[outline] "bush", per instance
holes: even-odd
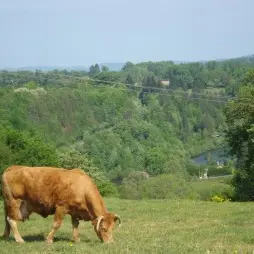
[[[105,180],[96,181],[96,183],[101,195],[104,196],[110,197],[108,196],[118,197],[119,195],[118,191],[117,186],[108,180],[107,179],[103,179]]]
[[[216,202],[224,202],[229,200],[231,200],[222,195],[218,195],[216,194],[214,195],[210,198],[211,201]]]
[[[8,157],[4,161],[8,162],[8,166],[12,164],[32,166],[57,166],[57,155],[54,147],[49,144],[45,144],[45,141],[41,137],[36,135],[33,133],[27,133],[18,131],[11,129],[7,129],[5,135],[5,137],[2,142],[1,146],[4,155]]]
[[[207,167],[208,169],[208,177],[211,176],[215,176],[230,175],[232,174],[232,168],[228,166],[224,166],[221,168],[217,168],[217,166],[216,165],[212,165]]]
[[[208,201],[212,199],[211,198],[216,196],[223,197],[226,199],[231,199],[231,198],[233,194],[233,190],[232,186],[226,183],[227,180],[225,179],[221,179],[217,178],[219,179],[211,179],[194,181],[192,184],[193,187],[199,195],[200,200]]]
[[[128,176],[124,178],[122,184],[119,188],[119,191],[122,198],[129,199],[139,199],[141,198],[140,187],[144,181],[148,180],[149,179],[149,175],[145,172],[141,171],[132,171]]]
[[[163,174],[158,176],[147,178],[139,179],[137,182],[137,178],[134,179],[129,176],[124,179],[123,183],[120,187],[119,190],[122,198],[131,199],[176,199],[180,198],[183,199],[194,199],[198,198],[197,193],[191,188],[190,184],[186,181],[184,177],[180,175],[167,174]]]
[[[118,196],[118,191],[116,186],[108,180],[104,173],[100,171],[97,167],[94,166],[92,161],[90,160],[86,154],[81,154],[81,153],[74,150],[75,151],[66,151],[64,154],[63,152],[58,154],[58,157],[59,165],[64,168],[69,169],[78,168],[84,170],[86,174],[87,174],[93,179],[99,190],[101,195],[104,196]]]
[[[155,199],[179,199],[177,198],[184,199],[196,199],[198,196],[196,192],[192,189],[190,185],[182,176],[169,174],[164,174],[151,178],[147,181],[143,183],[140,189],[141,196],[142,198]]]
[[[232,175],[232,173],[233,169],[231,165],[224,166],[220,168],[217,167],[217,165],[202,165],[188,164],[186,168],[190,175],[197,176],[203,175],[205,171],[205,168],[209,169],[208,170],[208,177],[215,176]]]

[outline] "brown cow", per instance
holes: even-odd
[[[91,221],[98,236],[103,242],[109,242],[113,241],[112,232],[117,219],[121,225],[121,219],[115,214],[108,212],[105,207],[104,202],[96,186],[90,177],[81,170],[77,169],[68,170],[50,167],[38,167],[16,166],[11,166],[5,170],[2,176],[2,190],[4,199],[5,213],[5,225],[4,238],[8,238],[10,234],[10,228],[13,232],[16,242],[23,243],[24,241],[18,232],[17,221],[23,221],[29,218],[30,214],[34,212],[44,217],[54,214],[54,221],[52,229],[46,239],[46,243],[52,243],[55,234],[61,225],[63,219],[66,214],[70,214],[72,221],[73,233],[73,239],[75,242],[79,241],[79,234],[78,230],[79,220]]]

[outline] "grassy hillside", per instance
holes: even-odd
[[[59,149],[67,148],[76,150],[92,158],[96,166],[113,178],[127,173],[134,170],[144,170],[153,175],[169,172],[169,165],[173,168],[185,169],[185,165],[190,156],[215,147],[220,143],[218,139],[212,137],[213,133],[223,130],[224,118],[222,112],[223,104],[192,100],[192,96],[184,98],[173,95],[167,96],[154,93],[144,95],[145,105],[141,103],[138,92],[129,91],[125,88],[100,87],[76,82],[76,87],[52,88],[33,88],[13,89],[3,88],[0,92],[0,108],[1,112],[0,121],[3,129],[1,142],[7,154],[11,146],[6,139],[7,135],[6,130],[11,129],[41,136],[45,143],[54,145]],[[17,163],[14,159],[9,159],[13,163]]]
[[[146,183],[150,186],[141,190],[138,183],[136,188],[130,188],[137,191],[132,195],[137,197],[148,197],[155,198],[153,189],[159,187],[164,180],[165,190],[157,190],[167,197],[172,195],[163,174],[170,174],[169,179],[174,183],[173,179],[183,178],[179,183],[189,182],[189,172],[194,178],[203,173],[203,168],[192,165],[191,158],[205,151],[218,148],[223,144],[226,125],[223,109],[228,98],[236,95],[244,73],[253,66],[252,63],[232,62],[220,62],[194,63],[175,65],[171,62],[151,62],[136,64],[128,63],[118,72],[113,72],[106,69],[100,70],[98,65],[93,66],[89,72],[58,70],[45,73],[40,71],[0,72],[0,151],[0,173],[10,164],[23,164],[32,166],[41,165],[46,165],[66,167],[80,167],[90,172],[102,175],[106,179],[118,184],[124,183],[122,197],[129,193],[129,181],[135,182],[140,175],[133,177],[132,172],[145,172],[152,176],[163,176]],[[209,174],[222,175],[217,169],[216,163],[209,157]],[[232,174],[233,160],[225,166],[227,171]],[[156,198],[161,198],[156,194]]]
[[[80,229],[81,237],[81,243],[75,244],[70,242],[71,236],[71,226],[70,219],[66,217],[65,222],[56,235],[55,243],[48,247],[44,242],[44,238],[48,233],[51,227],[52,220],[52,216],[46,219],[41,218],[37,215],[32,215],[30,220],[20,224],[20,232],[27,242],[25,245],[17,245],[12,238],[8,241],[0,241],[1,254],[10,253],[110,253],[217,253],[253,253],[254,247],[253,226],[253,203],[233,203],[229,202],[221,203],[204,202],[200,201],[156,200],[142,201],[133,201],[114,199],[105,199],[108,209],[117,213],[123,218],[123,224],[121,228],[115,230],[114,238],[115,242],[108,245],[100,243],[95,234],[90,223],[81,223]],[[0,208],[0,216],[2,220],[0,224],[0,231],[3,231],[3,205],[1,201]]]

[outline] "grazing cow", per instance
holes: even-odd
[[[8,238],[10,234],[10,228],[14,235],[16,242],[23,243],[24,241],[18,232],[17,221],[24,221],[29,218],[30,214],[34,212],[44,217],[54,214],[54,220],[52,228],[46,239],[46,243],[53,243],[53,239],[56,232],[59,228],[65,215],[68,214],[71,216],[73,230],[72,233],[74,242],[79,241],[79,234],[78,230],[79,220],[91,221],[95,231],[100,240],[104,242],[113,242],[112,232],[116,222],[119,219],[119,227],[122,221],[118,215],[108,212],[105,207],[104,202],[96,186],[90,177],[81,170],[77,169],[68,170],[50,167],[38,167],[16,166],[9,167],[5,170],[2,176],[2,191],[4,199],[5,217],[5,229],[3,237]]]

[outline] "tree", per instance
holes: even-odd
[[[121,78],[121,74],[122,73],[113,71],[110,71],[106,72],[101,72],[98,74],[94,76],[93,77],[97,80],[99,80],[94,83],[98,84],[110,84],[110,82],[120,82]]]
[[[109,181],[102,171],[100,171],[97,167],[93,165],[93,161],[85,154],[81,154],[80,152],[70,150],[68,151],[63,153],[59,153],[58,155],[59,165],[64,168],[70,169],[77,168],[84,170],[86,174],[88,174],[95,182],[102,196],[111,195],[117,195],[117,190],[115,186]]]
[[[89,75],[90,77],[94,77],[96,75],[100,73],[100,68],[98,64],[94,64],[96,65],[91,65],[89,69]]]
[[[126,64],[122,67],[122,71],[126,72],[133,68],[135,65],[131,62],[126,62]]]
[[[28,83],[24,84],[24,87],[31,90],[34,89],[38,88],[37,87],[37,85],[35,81],[29,81]]]
[[[11,152],[11,158],[10,160],[12,164],[15,164],[31,166],[57,166],[58,162],[57,160],[57,156],[55,151],[55,147],[45,143],[45,141],[40,137],[29,134],[23,133],[12,129],[7,131],[6,135],[5,146],[7,146]]]
[[[102,66],[102,72],[108,72],[109,70],[110,69],[106,66]]]
[[[246,74],[245,80],[249,81],[240,88],[239,93],[237,99],[228,103],[225,110],[226,120],[227,125],[226,134],[226,139],[229,146],[231,155],[236,156],[236,169],[234,177],[232,183],[235,188],[235,199],[243,201],[250,200],[254,200],[254,129],[254,107],[253,103],[254,99],[254,70]]]
[[[134,82],[130,74],[128,74],[125,81],[127,84],[134,84]]]

